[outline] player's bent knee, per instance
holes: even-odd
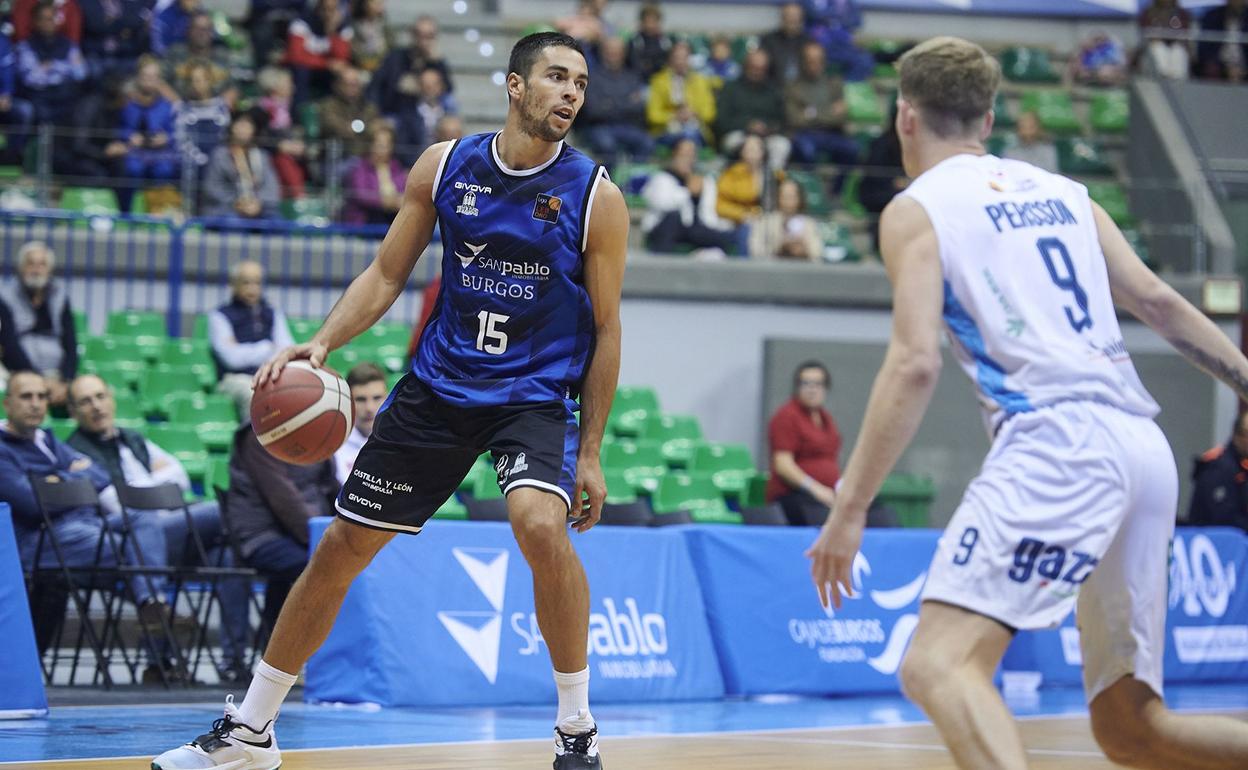
[[[1154,721],[1164,714],[1164,707],[1155,695],[1142,696],[1138,693],[1131,691],[1129,685],[1134,682],[1128,678],[1096,697],[1090,705],[1090,721],[1094,737],[1106,757],[1118,764],[1128,766],[1140,766],[1147,760],[1155,756],[1159,734]]]
[[[920,704],[926,700],[929,694],[939,687],[939,682],[946,669],[930,654],[919,650],[912,644],[903,658],[898,674],[903,693],[911,700]]]
[[[319,572],[326,571],[351,578],[369,564],[376,554],[394,535],[335,520],[326,530],[315,552],[309,569]]]

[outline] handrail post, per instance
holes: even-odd
[[[166,322],[168,335],[172,338],[180,336],[181,316],[181,297],[184,280],[184,235],[186,231],[185,223],[170,222],[169,262],[167,274],[168,292],[168,306]]]

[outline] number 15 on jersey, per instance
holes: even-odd
[[[478,313],[479,327],[476,343],[476,349],[495,355],[500,355],[506,352],[508,344],[508,335],[499,327],[510,320],[510,316],[483,310]]]

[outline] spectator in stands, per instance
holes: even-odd
[[[129,211],[129,203],[135,187],[143,186],[144,181],[168,182],[180,176],[179,158],[173,140],[176,127],[174,104],[164,94],[170,90],[161,77],[161,68],[158,60],[149,55],[140,60],[129,98],[121,111],[120,137],[129,144],[129,150],[121,161],[123,175],[133,182],[121,191],[123,208]]]
[[[435,126],[433,142],[440,142],[450,141],[464,137],[464,128],[462,119],[457,115],[443,115]]]
[[[175,109],[179,142],[183,155],[201,171],[205,168],[212,154],[221,143],[230,122],[230,110],[223,97],[213,95],[211,66],[206,62],[199,61],[191,64],[188,73],[188,85]]]
[[[723,170],[717,182],[717,194],[716,213],[722,219],[737,225],[747,224],[760,213],[768,181],[763,140],[758,136],[752,135],[747,137],[738,150],[736,160]]]
[[[191,491],[190,477],[178,459],[136,431],[118,427],[115,422],[116,404],[112,388],[95,374],[78,376],[69,386],[69,405],[78,427],[65,442],[107,473],[112,484],[143,488],[174,484],[185,494]],[[249,587],[246,581],[226,580],[218,585],[223,623],[222,648],[225,660],[220,672],[238,682],[248,674],[243,659],[245,652]],[[188,529],[186,514],[179,510],[132,512],[131,517],[146,524],[152,521],[161,527],[166,545],[163,564],[190,566],[200,564],[199,554]],[[188,505],[188,511],[200,542],[208,551],[209,562],[201,566],[232,566],[232,555],[224,540],[220,513],[216,500],[205,500]]]
[[[262,627],[271,630],[290,588],[308,563],[308,523],[311,518],[335,515],[333,502],[339,490],[331,459],[309,465],[298,465],[282,462],[263,448],[248,421],[236,432],[229,464],[229,495],[225,511],[245,562],[267,578]]]
[[[441,72],[433,68],[428,68],[420,73],[419,79],[420,87],[420,99],[417,109],[423,126],[435,126],[444,115],[458,113],[458,107],[453,96],[447,90]]]
[[[375,419],[388,394],[386,373],[375,364],[368,362],[355,365],[346,376],[355,410],[354,426],[346,441],[334,454],[335,474],[339,484],[346,483],[360,450],[372,432]]]
[[[760,41],[760,48],[768,54],[771,78],[777,85],[789,82],[797,78],[801,69],[801,53],[805,44],[811,39],[806,33],[805,12],[800,2],[786,2],[780,6],[780,27],[764,35]]]
[[[115,188],[115,179],[121,176],[122,163],[131,146],[120,137],[121,114],[127,100],[122,77],[113,76],[105,79],[82,97],[75,111],[68,151],[55,153],[52,160],[55,172],[79,178],[86,185]]]
[[[23,567],[33,568],[44,520],[30,480],[30,474],[66,481],[85,479],[99,492],[112,491],[108,472],[40,427],[48,413],[48,387],[43,378],[31,371],[13,373],[2,403],[7,418],[0,426],[0,501],[9,504]],[[120,534],[125,528],[119,509],[102,519],[92,507],[49,511],[52,522],[51,535],[56,538],[65,567],[115,566],[116,551],[108,546],[98,547],[105,528]],[[152,633],[178,620],[160,597],[165,596],[165,581],[161,575],[137,576],[129,582],[141,625]],[[160,566],[167,549],[163,530],[155,521],[136,521],[126,540],[127,546],[121,554],[126,564]],[[46,541],[38,555],[40,567],[58,567],[56,552]],[[58,623],[60,618],[36,618],[37,634],[45,638],[39,626]]]
[[[215,148],[205,171],[203,184],[204,214],[208,216],[250,219],[268,219],[277,217],[280,200],[280,186],[268,152],[255,145],[255,124],[250,112],[238,112],[232,118],[229,125],[227,144]]]
[[[1225,445],[1212,448],[1196,460],[1192,475],[1194,485],[1186,524],[1197,526],[1232,526],[1248,531],[1248,412],[1241,412],[1236,417],[1231,437]]]
[[[351,59],[354,66],[370,73],[378,69],[392,46],[386,20],[385,0],[351,0]]]
[[[767,502],[779,502],[790,524],[802,526],[822,523],[831,507],[835,496],[834,488],[840,477],[839,458],[842,442],[836,423],[824,405],[832,384],[830,373],[822,363],[811,360],[799,365],[794,375],[793,396],[775,412],[770,421],[768,431],[771,462],[771,472],[766,491]]]
[[[1083,41],[1078,52],[1072,57],[1070,66],[1071,80],[1077,84],[1096,86],[1121,86],[1126,80],[1128,75],[1126,50],[1121,41],[1104,31],[1098,31]]]
[[[348,168],[344,181],[345,204],[342,218],[345,223],[354,225],[375,224],[390,224],[399,208],[403,197],[408,169],[394,156],[394,131],[381,123],[372,132],[368,155],[355,158]]]
[[[791,133],[792,143],[792,159],[797,163],[814,164],[824,155],[833,163],[851,165],[857,162],[858,148],[856,141],[844,133],[847,112],[841,78],[826,74],[824,48],[818,42],[809,41],[802,48],[802,69],[798,78],[787,84],[784,93],[786,123]]]
[[[140,57],[151,50],[150,28],[151,22],[151,9],[147,0],[78,0],[82,12],[83,22],[82,49],[93,80],[113,73],[127,75],[133,73]]]
[[[151,28],[151,48],[154,53],[162,54],[172,45],[185,42],[188,38],[189,27],[192,20],[203,11],[202,0],[158,0]]]
[[[214,46],[215,34],[211,17],[204,11],[192,16],[189,22],[185,41],[176,43],[168,48],[162,58],[165,63],[166,78],[180,93],[186,90],[191,66],[195,64],[207,64],[210,69],[210,79],[214,95],[222,96],[232,108],[237,98],[237,91],[232,81],[228,57]]]
[[[663,22],[662,11],[657,2],[647,2],[642,5],[639,14],[639,30],[628,40],[627,66],[639,76],[643,81],[648,82],[667,64],[673,39],[663,31]]]
[[[77,341],[71,305],[65,285],[54,278],[55,254],[44,242],[28,240],[17,252],[17,275],[0,286],[0,297],[12,315],[13,327],[25,354],[33,369],[48,379],[46,384],[51,405],[59,407],[66,403],[66,384],[76,375],[78,364]]]
[[[307,164],[310,154],[309,149],[303,138],[302,128],[294,123],[292,114],[293,100],[293,80],[288,70],[273,67],[267,67],[258,74],[257,81],[262,94],[252,112],[259,129],[259,145],[272,149],[273,166],[281,185],[283,199],[303,198],[308,174]]]
[[[1204,78],[1242,83],[1248,63],[1248,9],[1248,3],[1243,0],[1228,0],[1223,6],[1209,9],[1200,20],[1201,32],[1225,37],[1218,40],[1201,40],[1197,47],[1197,73]]]
[[[577,129],[584,131],[589,146],[597,158],[609,166],[614,166],[622,155],[638,159],[648,158],[653,152],[654,142],[645,128],[645,85],[638,75],[625,67],[626,44],[620,38],[612,37],[602,41],[600,63],[593,71],[586,93],[586,99],[577,119]]]
[[[448,94],[454,90],[449,67],[439,51],[439,32],[437,21],[426,15],[417,18],[409,31],[410,42],[407,47],[390,51],[369,82],[368,97],[387,117],[397,118],[406,111],[414,109],[420,98],[421,89],[419,79],[420,73],[427,69],[436,69],[441,73]]]
[[[17,66],[22,95],[33,105],[35,122],[42,123],[66,124],[70,118],[82,84],[86,80],[88,72],[85,60],[77,45],[69,37],[57,32],[56,7],[50,0],[42,0],[35,7],[33,14],[32,34],[17,47]]]
[[[1188,79],[1190,67],[1190,55],[1188,33],[1192,25],[1191,14],[1179,6],[1178,0],[1154,0],[1152,4],[1141,13],[1139,20],[1144,40],[1142,53],[1148,58],[1147,68],[1160,76],[1175,79]]]
[[[377,107],[364,98],[361,71],[348,67],[337,74],[332,94],[320,102],[320,117],[323,138],[340,140],[343,144],[344,157],[364,154],[366,150],[368,133],[373,126],[381,121],[381,115]]]
[[[251,38],[254,68],[259,69],[272,64],[283,55],[281,49],[275,50],[278,41],[286,41],[290,24],[304,13],[307,0],[250,0],[246,24]]]
[[[1024,161],[1044,170],[1055,173],[1059,171],[1057,150],[1055,144],[1046,138],[1038,117],[1034,112],[1026,111],[1018,115],[1017,126],[1018,143],[1005,150],[1003,156],[1008,159]]]
[[[710,128],[716,117],[715,95],[708,78],[690,69],[690,45],[683,40],[672,44],[669,54],[668,65],[651,79],[646,114],[651,133],[659,137],[660,143],[671,144],[681,138],[693,139],[699,146],[712,140]]]
[[[81,43],[82,24],[81,13],[77,0],[53,0],[55,23],[55,32],[68,38],[76,45]],[[13,0],[10,19],[13,25],[12,39],[14,43],[19,43],[29,38],[34,33],[34,11],[42,0]]]
[[[608,0],[578,0],[577,8],[572,15],[558,19],[554,25],[559,31],[578,40],[585,49],[591,64],[597,57],[600,43],[612,34],[611,26],[603,16]]]
[[[245,420],[248,414],[252,391],[251,379],[257,369],[277,351],[294,344],[284,314],[269,304],[263,297],[263,269],[259,263],[245,260],[236,263],[230,270],[231,301],[220,307],[209,316],[210,345],[220,379],[216,390],[234,398],[240,416]]]
[[[820,261],[823,253],[823,241],[816,221],[805,213],[805,195],[800,185],[792,179],[783,179],[777,186],[776,209],[765,213],[754,222],[750,229],[750,257],[757,259],[779,258],[806,261]]]
[[[709,78],[715,91],[719,93],[726,83],[736,81],[740,76],[742,69],[733,57],[730,39],[723,35],[717,35],[711,41],[709,47],[709,54],[698,70]]]
[[[675,254],[682,247],[698,249],[698,258],[717,259],[739,249],[739,237],[731,225],[720,220],[716,213],[717,192],[714,178],[697,173],[695,167],[699,145],[692,139],[683,137],[674,143],[668,165],[663,171],[653,174],[647,181],[641,192],[647,208],[641,224],[647,247],[650,251],[661,254]]]
[[[0,34],[0,123],[8,140],[3,153],[10,160],[20,159],[22,150],[35,116],[33,105],[28,101],[16,97],[17,77],[17,54],[6,36]]]
[[[761,137],[766,147],[768,164],[773,170],[782,168],[786,165],[791,149],[791,141],[781,132],[784,112],[783,92],[769,76],[769,61],[767,51],[756,48],[745,55],[743,75],[739,80],[727,83],[719,93],[717,103],[716,133],[720,136],[722,152],[731,155],[737,153],[748,135]]]
[[[34,369],[21,344],[12,313],[4,300],[0,297],[0,372],[3,376],[3,382],[7,383],[10,374],[15,372]]]
[[[871,54],[856,46],[854,42],[854,32],[862,26],[862,16],[855,0],[804,0],[806,33],[824,47],[827,61],[837,68],[845,80],[860,81],[870,78],[874,68],[874,60]]]
[[[904,171],[900,142],[896,126],[897,108],[894,103],[891,117],[881,135],[873,139],[869,147],[858,192],[859,200],[865,209],[873,215],[870,223],[875,251],[879,252],[879,216],[896,194],[908,186],[909,180]]]
[[[297,104],[313,100],[328,92],[334,79],[350,68],[351,44],[351,29],[343,27],[341,10],[338,0],[316,0],[311,12],[292,22],[289,28],[286,61],[292,72],[295,84],[295,100]]]

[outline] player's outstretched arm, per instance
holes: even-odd
[[[1106,260],[1111,289],[1116,303],[1154,330],[1196,366],[1230,386],[1241,399],[1248,400],[1248,360],[1238,348],[1210,319],[1152,272],[1137,256],[1117,226],[1100,206],[1093,203],[1099,241]]]
[[[618,380],[621,340],[619,306],[627,252],[629,214],[622,194],[613,183],[604,179],[599,183],[591,215],[584,259],[584,281],[593,309],[596,336],[593,357],[589,364],[582,390],[580,443],[573,515],[578,517],[577,531],[586,531],[598,521],[606,492],[599,456],[602,439]],[[582,492],[588,495],[590,508],[585,517],[575,507],[581,504]]]
[[[922,206],[910,198],[901,197],[888,204],[881,217],[881,252],[893,289],[893,330],[885,359],[873,385],[859,437],[845,471],[830,516],[807,554],[812,560],[812,577],[824,606],[841,606],[841,593],[852,594],[851,566],[860,546],[869,504],[917,431],[935,388],[941,367],[940,336],[943,295],[943,280],[936,235]]]
[[[401,205],[374,259],[351,283],[332,309],[320,329],[309,342],[283,349],[258,370],[253,381],[257,387],[277,375],[290,360],[307,359],[315,366],[321,366],[329,352],[340,347],[375,323],[401,294],[413,268],[429,242],[437,218],[433,200],[433,186],[438,167],[448,143],[438,143],[426,149],[409,173]]]

